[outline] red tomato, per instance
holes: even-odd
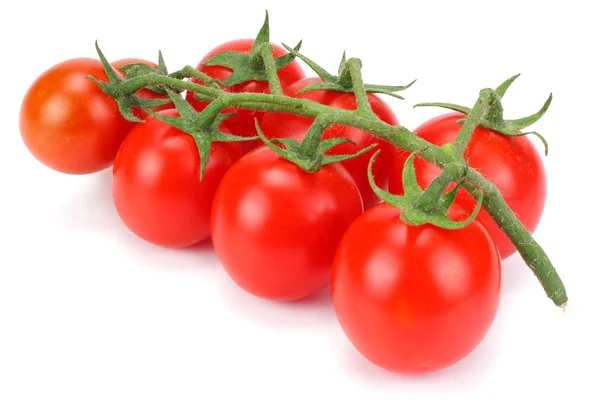
[[[132,64],[144,64],[156,69],[158,66],[153,62],[137,58],[125,58],[112,62],[111,65],[124,75],[121,69],[124,66]],[[164,95],[145,88],[139,90],[136,94],[138,97],[146,99],[163,99],[168,97]],[[132,113],[137,117],[144,120],[148,115],[142,108],[133,108]],[[171,101],[165,104],[157,107],[151,108],[152,111],[157,112],[162,110],[171,109],[175,107]]]
[[[330,150],[328,154],[354,154],[360,150],[373,144],[378,144],[372,150],[353,159],[341,162],[352,176],[361,193],[366,210],[381,201],[372,190],[369,183],[367,170],[370,159],[379,148],[381,152],[373,166],[373,174],[378,185],[382,188],[387,188],[390,169],[396,147],[362,130],[347,126],[335,125],[324,132],[323,138],[342,137],[355,141],[356,146],[349,143],[342,144]],[[312,123],[313,119],[277,112],[269,112],[264,115],[260,122],[261,129],[268,139],[287,137],[301,141]],[[296,92],[308,85],[314,83],[322,82],[321,78],[305,78],[291,85],[284,90],[285,95],[313,100],[322,104],[341,109],[352,110],[357,109],[355,94],[330,91],[311,91],[296,95]],[[385,102],[375,95],[369,93],[368,97],[374,113],[382,120],[392,125],[398,125],[397,119],[393,112]]]
[[[111,166],[122,141],[134,124],[123,118],[118,109],[117,103],[100,89],[97,84],[86,78],[90,75],[101,81],[108,81],[101,62],[95,59],[79,58],[62,62],[50,68],[39,76],[28,90],[22,102],[20,113],[20,131],[25,145],[35,158],[45,165],[57,171],[70,174],[85,174],[99,171]]]
[[[210,234],[210,213],[215,191],[223,176],[235,160],[241,156],[241,150],[238,143],[213,143],[204,178],[200,182],[200,157],[196,143],[191,136],[153,117],[148,117],[145,122],[136,125],[124,141],[118,153],[113,170],[113,199],[119,215],[128,228],[140,237],[154,244],[167,247],[187,247],[208,238]],[[179,116],[175,109],[160,112],[170,116]]]
[[[254,43],[254,39],[242,39],[228,42],[220,45],[208,53],[201,61],[196,68],[213,78],[220,80],[224,80],[232,73],[231,69],[221,66],[205,66],[203,63],[218,53],[229,51],[233,51],[245,53],[249,53]],[[231,113],[235,112],[237,115],[229,119],[224,122],[233,134],[240,136],[253,136],[257,135],[255,124],[255,118],[262,118],[263,112],[232,108],[223,111],[223,113]],[[290,64],[278,71],[278,75],[282,88],[304,77],[305,75],[299,63],[295,60]],[[222,88],[229,92],[234,93],[270,93],[268,82],[252,80],[234,86]],[[195,99],[193,92],[187,92],[186,99],[199,111],[205,108],[209,104]],[[242,144],[242,149],[246,152],[260,145],[260,141],[255,140],[246,142]],[[286,50],[280,46],[272,43],[274,57],[278,57],[286,54]],[[192,82],[201,83],[200,81],[194,79]]]
[[[436,371],[449,366],[465,357],[480,343],[493,323],[499,303],[500,281],[500,261],[496,246],[484,226],[477,220],[461,230],[447,230],[428,224],[421,226],[409,226],[400,219],[399,210],[386,203],[382,203],[363,213],[349,229],[340,242],[333,266],[332,289],[334,307],[341,326],[351,342],[361,354],[373,363],[389,371],[401,373],[420,373]]]
[[[316,293],[330,282],[332,261],[340,238],[349,226],[362,212],[363,208],[359,192],[351,177],[343,167],[337,163],[325,166],[319,172],[311,173],[303,171],[295,164],[280,157],[266,145],[249,153],[236,162],[225,176],[216,193],[211,220],[211,229],[214,248],[226,271],[241,288],[258,297],[282,301],[296,300]]]
[[[544,166],[540,156],[531,141],[526,137],[508,137],[491,130],[477,128],[472,137],[465,153],[470,165],[499,188],[508,205],[530,232],[535,231],[543,213],[546,197],[546,176]],[[435,118],[418,127],[415,131],[419,136],[439,146],[455,140],[462,126],[455,123],[465,115],[458,113],[449,113]],[[517,251],[508,238],[499,228],[486,211],[482,209],[477,217],[490,232],[499,249],[503,259]],[[401,174],[405,162],[408,156],[406,152],[399,151],[394,159],[390,179],[389,191],[400,195],[403,191]],[[415,163],[419,184],[424,188],[442,171],[437,167],[417,157]],[[464,208],[471,209],[475,208],[475,201],[465,190],[461,190],[455,203]]]

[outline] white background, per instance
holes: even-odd
[[[246,407],[367,406],[372,407],[505,406],[513,401],[548,406],[598,406],[598,274],[598,154],[600,135],[598,130],[599,66],[597,58],[600,31],[592,1],[440,1],[296,2],[276,1],[72,2],[55,0],[10,2],[3,7],[0,29],[3,130],[0,139],[0,407]],[[171,70],[196,63],[209,49],[226,40],[255,36],[267,7],[271,15],[272,41],[293,44],[302,37],[304,52],[334,71],[343,50],[362,58],[367,82],[403,85],[418,77],[405,102],[388,99],[403,124],[411,128],[442,111],[430,108],[412,109],[414,103],[436,100],[472,105],[480,88],[493,87],[517,72],[523,73],[504,99],[508,118],[537,112],[551,90],[556,98],[546,117],[535,126],[550,142],[550,154],[545,160],[549,182],[547,208],[535,236],[546,250],[566,283],[570,301],[566,314],[553,306],[518,255],[504,262],[502,302],[495,324],[483,343],[465,360],[445,371],[421,377],[391,375],[367,363],[348,343],[337,323],[326,290],[315,300],[286,305],[273,304],[250,297],[230,282],[209,245],[178,251],[157,248],[133,236],[119,221],[110,197],[110,170],[91,176],[68,176],[51,171],[35,161],[21,143],[18,126],[19,104],[29,84],[45,69],[69,57],[95,56],[93,41],[97,39],[110,60],[131,56],[153,59],[161,48]]]

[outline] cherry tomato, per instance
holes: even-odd
[[[362,130],[347,126],[335,125],[324,132],[323,138],[348,138],[356,144],[346,143],[342,144],[330,150],[328,154],[353,154],[364,148],[374,144],[378,145],[370,151],[355,158],[342,163],[352,176],[361,193],[365,209],[369,208],[381,201],[369,186],[367,168],[371,157],[379,148],[381,151],[373,166],[374,177],[379,186],[387,188],[390,169],[396,147]],[[261,129],[268,139],[288,137],[301,141],[314,120],[312,119],[279,112],[269,112],[264,115],[260,122]],[[308,99],[336,108],[350,110],[357,109],[355,94],[330,91],[311,91],[295,95],[299,90],[310,84],[322,82],[320,78],[305,78],[284,89],[284,93],[289,96]],[[382,120],[392,125],[397,125],[398,121],[392,110],[385,102],[375,95],[369,93],[368,97],[374,113]]]
[[[492,130],[477,128],[468,145],[465,154],[470,166],[476,169],[499,188],[508,205],[530,232],[534,232],[542,216],[546,198],[546,176],[544,166],[540,156],[532,142],[526,137],[507,137]],[[414,131],[419,136],[439,146],[455,141],[461,126],[455,122],[465,116],[459,113],[449,113],[435,118],[423,124]],[[490,232],[499,249],[502,259],[506,258],[517,251],[515,247],[483,208],[477,217]],[[401,173],[408,154],[399,150],[392,164],[389,191],[399,195],[403,190]],[[415,164],[419,184],[425,188],[441,171],[438,167],[417,157]],[[475,207],[475,201],[465,190],[461,190],[455,202],[462,207],[470,210]]]
[[[108,168],[113,162],[122,141],[134,124],[123,118],[118,109],[117,103],[107,95],[91,80],[86,78],[90,75],[101,81],[108,81],[100,60],[85,58],[77,58],[62,62],[50,68],[40,75],[29,88],[22,102],[20,113],[20,129],[22,138],[27,148],[38,161],[57,171],[70,174],[88,174]]]
[[[445,230],[429,224],[418,226],[407,225],[399,217],[400,211],[386,203],[382,203],[363,213],[349,229],[342,239],[335,257],[332,280],[332,293],[335,312],[346,335],[359,352],[371,362],[389,371],[406,374],[431,372],[450,366],[465,357],[480,343],[493,323],[499,303],[500,281],[500,261],[496,246],[484,226],[478,220],[459,230]]]
[[[116,208],[120,217],[130,230],[140,237],[154,244],[166,247],[187,247],[208,238],[210,234],[210,213],[215,192],[224,174],[241,155],[239,143],[213,143],[204,178],[200,182],[200,157],[196,143],[191,136],[153,117],[148,117],[146,121],[135,126],[126,138],[119,151],[113,169],[113,197]],[[159,112],[164,115],[179,116],[175,109]]]
[[[158,66],[153,62],[137,58],[125,58],[112,62],[111,65],[124,75],[125,73],[121,71],[121,67],[132,64],[144,64],[156,69]],[[136,94],[138,97],[146,99],[163,99],[168,97],[164,95],[145,88],[139,90]],[[144,120],[148,115],[143,108],[133,108],[132,113],[137,117]],[[165,104],[157,107],[151,108],[152,111],[157,112],[163,110],[175,108],[173,102],[169,102]]]
[[[230,51],[249,53],[254,43],[254,39],[240,39],[221,44],[205,55],[196,68],[213,78],[220,80],[224,80],[232,73],[231,69],[221,66],[206,66],[202,64],[218,53]],[[262,118],[263,112],[232,108],[224,110],[223,113],[235,113],[236,115],[224,122],[233,134],[241,136],[256,136],[255,118]],[[295,60],[290,64],[277,72],[282,88],[304,77],[305,75],[299,63]],[[237,85],[222,88],[229,92],[236,93],[270,93],[268,82],[252,80]],[[197,100],[192,92],[187,92],[186,99],[199,111],[205,108],[208,104]],[[242,148],[245,153],[260,145],[260,141],[254,140],[242,143]],[[274,58],[284,55],[288,52],[279,45],[272,43]],[[202,83],[195,79],[191,82]]]
[[[295,164],[280,157],[267,146],[262,146],[247,154],[234,164],[224,178],[216,193],[211,220],[211,229],[214,248],[226,271],[241,288],[256,296],[272,300],[289,301],[300,299],[315,293],[326,286],[330,281],[333,258],[340,239],[348,227],[363,211],[362,201],[357,188],[348,172],[338,163],[324,166],[320,171],[312,173],[305,172]]]

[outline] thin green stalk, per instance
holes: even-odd
[[[482,190],[484,194],[483,206],[491,217],[509,238],[542,285],[548,297],[558,306],[564,309],[567,305],[568,299],[564,285],[547,255],[525,227],[507,205],[497,187],[472,168],[467,172],[467,178],[472,185],[465,186],[471,194],[476,194],[477,188]]]
[[[264,63],[265,68],[270,90],[272,95],[283,95],[283,93],[278,75],[277,70],[273,56],[273,48],[270,43],[266,43],[261,46],[260,51],[261,56]]]
[[[362,64],[360,60],[355,58],[350,58],[346,63],[346,65],[350,74],[352,81],[353,90],[356,97],[358,111],[364,114],[369,115],[375,116],[370,105],[361,72]]]
[[[197,124],[199,128],[206,129],[210,127],[215,121],[223,109],[228,108],[228,102],[226,102],[222,96],[220,96],[208,105],[202,112],[199,116],[197,120]]]
[[[468,114],[454,143],[456,153],[460,158],[463,155],[473,133],[488,111],[490,105],[491,97],[493,90],[489,89],[483,89],[480,93],[479,97],[475,105],[469,114]]]
[[[181,70],[175,72],[169,75],[174,78],[181,79],[185,78],[185,77],[198,79],[208,85],[218,82],[215,79],[204,73],[196,69],[191,66],[186,66]]]
[[[433,180],[419,199],[419,205],[425,211],[432,211],[437,209],[443,194],[451,182],[457,181],[462,177],[466,167],[463,160],[464,153],[473,133],[484,117],[489,108],[492,93],[492,89],[484,89],[480,93],[474,107],[467,116],[454,142],[443,147],[444,150],[449,157],[450,162],[441,175]]]
[[[419,207],[424,211],[433,211],[438,208],[443,194],[451,182],[456,181],[452,172],[444,170],[441,175],[434,179],[423,193],[418,202]]]
[[[331,125],[331,119],[326,115],[320,115],[316,117],[313,123],[310,127],[303,140],[300,149],[300,153],[307,157],[313,157],[317,155],[317,152],[322,140],[322,136],[324,131]]]

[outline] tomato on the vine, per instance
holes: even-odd
[[[229,68],[221,66],[207,66],[203,63],[217,54],[228,51],[233,51],[245,53],[250,53],[255,40],[251,39],[240,39],[221,44],[204,56],[196,68],[211,77],[220,80],[224,80],[230,76],[233,71]],[[264,112],[231,108],[223,111],[223,113],[235,113],[235,115],[224,122],[233,134],[240,136],[256,136],[255,118],[261,119]],[[222,88],[228,92],[235,93],[270,93],[269,83],[265,81],[250,80],[240,84]],[[306,76],[298,61],[294,61],[277,72],[282,88]],[[192,92],[186,92],[186,99],[199,111],[204,109],[208,103],[197,100]],[[284,56],[288,52],[279,45],[271,43],[274,57]],[[260,145],[260,141],[252,140],[242,144],[242,150],[248,151]],[[203,83],[196,79],[192,79],[193,83]]]
[[[204,178],[200,181],[200,168],[201,160],[197,145],[193,137],[176,128],[153,117],[148,117],[146,121],[135,126],[125,139],[118,153],[113,170],[113,198],[119,216],[130,230],[140,237],[154,244],[167,247],[186,247],[204,240],[210,236],[210,214],[215,192],[223,176],[234,162],[242,155],[239,143],[227,143],[213,142]],[[170,116],[180,116],[175,109],[160,112],[160,114]]]
[[[241,288],[258,297],[282,301],[291,301],[310,296],[326,286],[330,281],[333,258],[340,239],[348,227],[363,211],[362,201],[356,185],[347,171],[338,163],[326,165],[316,172],[306,172],[295,164],[281,157],[268,146],[262,146],[248,153],[235,163],[223,179],[216,193],[211,220],[211,231],[214,248],[226,271]]]
[[[108,82],[103,66],[99,60],[87,58],[76,58],[59,63],[42,73],[29,88],[22,102],[20,113],[20,129],[22,138],[26,146],[35,158],[45,165],[57,171],[70,174],[88,174],[108,168],[112,164],[123,139],[134,124],[122,117],[115,101],[101,90],[88,76],[92,76],[98,80]]]
[[[401,373],[421,373],[434,371],[447,367],[465,357],[480,343],[493,323],[498,308],[501,278],[500,273],[500,258],[495,244],[484,226],[477,220],[462,229],[448,230],[429,224],[414,226],[406,224],[400,217],[400,210],[386,203],[382,203],[367,211],[354,222],[342,239],[335,257],[332,280],[333,304],[340,324],[350,341],[362,355],[375,364],[389,371]],[[454,207],[449,215],[456,220],[464,220],[464,214]]]
[[[528,230],[534,232],[542,216],[546,198],[546,176],[544,166],[540,156],[532,142],[526,136],[509,137],[492,130],[478,127],[473,134],[465,152],[465,157],[470,165],[498,187],[508,205]],[[456,138],[462,126],[456,121],[465,117],[462,113],[450,113],[431,119],[414,130],[417,135],[438,146],[453,142]],[[486,211],[482,209],[477,218],[487,227],[497,245],[503,259],[517,251],[508,238]],[[406,152],[398,151],[392,165],[389,187],[389,191],[394,194],[403,193],[402,178],[402,170],[408,156]],[[425,189],[442,171],[436,166],[417,157],[415,164],[419,184]],[[475,201],[464,189],[459,192],[456,203],[462,207],[470,210],[475,207]]]
[[[361,193],[365,209],[369,208],[381,201],[370,187],[367,174],[367,168],[370,159],[376,151],[380,149],[380,153],[373,167],[374,176],[378,185],[387,188],[390,166],[397,148],[392,144],[379,139],[363,130],[347,126],[333,125],[323,133],[323,139],[336,138],[348,138],[356,144],[347,143],[341,144],[330,150],[330,154],[353,154],[370,145],[378,145],[369,152],[341,163],[352,176]],[[314,119],[278,112],[269,112],[264,115],[260,122],[260,128],[268,139],[286,137],[301,141],[312,123]],[[284,89],[285,95],[312,100],[322,104],[340,109],[353,110],[357,108],[355,94],[342,92],[318,90],[297,94],[297,92],[310,84],[322,82],[321,78],[306,78],[292,84]],[[398,125],[398,120],[390,107],[380,98],[373,94],[367,94],[373,112],[382,120],[391,125]]]
[[[132,64],[144,64],[156,69],[158,68],[158,65],[153,62],[144,59],[136,58],[124,58],[112,62],[111,65],[118,70],[121,74],[126,75],[120,68]],[[139,97],[145,99],[163,99],[167,98],[167,95],[158,93],[146,88],[142,88],[135,94]],[[144,120],[148,115],[144,109],[140,108],[133,108],[132,113],[137,117]],[[163,105],[151,108],[152,111],[156,112],[174,108],[173,102],[168,102]]]

